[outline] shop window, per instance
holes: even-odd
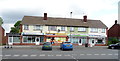
[[[99,39],[98,38],[97,44],[103,44],[103,40]]]
[[[83,44],[87,43],[87,39],[83,38],[82,40],[82,44]]]
[[[72,39],[73,43],[78,43],[78,38],[74,38]]]
[[[23,38],[23,42],[26,43],[34,43],[35,41],[35,37],[29,36],[24,36]]]
[[[9,37],[9,41],[11,44],[12,40],[12,37]]]
[[[20,37],[13,37],[13,43],[20,43]]]
[[[40,43],[44,43],[44,37],[40,37]]]
[[[32,37],[32,42],[35,42],[35,37]]]

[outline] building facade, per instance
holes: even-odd
[[[108,30],[108,38],[115,38],[119,39],[120,42],[120,24],[117,23],[117,20],[115,20],[115,24]]]
[[[20,29],[21,36],[20,37],[20,43],[15,43],[13,42],[14,45],[39,45],[44,43],[45,42],[54,42],[55,46],[56,45],[63,42],[68,41],[69,41],[74,44],[79,45],[84,45],[86,43],[94,45],[106,45],[107,31],[107,26],[104,24],[99,20],[93,20],[87,19],[87,16],[83,16],[83,19],[79,19],[67,18],[61,18],[47,17],[47,13],[44,13],[44,17],[28,16],[24,16],[24,17],[21,24]]]
[[[5,42],[4,37],[4,33],[5,31],[3,27],[1,25],[0,28],[0,45],[4,44]]]

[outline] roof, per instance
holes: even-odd
[[[22,20],[21,24],[34,25],[51,25],[58,26],[56,25],[63,26],[78,26],[85,27],[98,28],[106,28],[108,27],[99,20],[92,20],[88,19],[87,22],[83,22],[83,19],[79,19],[67,18],[60,18],[48,17],[47,20],[43,20],[43,17],[31,16],[24,16]]]

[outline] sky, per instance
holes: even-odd
[[[1,16],[4,22],[4,24],[2,25],[4,28],[6,33],[8,33],[9,32],[11,27],[13,27],[14,23],[18,21],[18,20],[22,20],[23,17],[27,15],[28,16],[43,16],[44,13],[47,13],[48,15],[48,17],[55,17],[70,18],[70,12],[72,12],[72,18],[75,18],[82,19],[84,15],[87,15],[88,19],[91,19],[100,20],[109,28],[114,24],[115,20],[118,20],[118,3],[120,0],[0,0],[0,18]]]

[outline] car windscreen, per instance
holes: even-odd
[[[51,43],[44,43],[44,45],[51,45]]]

